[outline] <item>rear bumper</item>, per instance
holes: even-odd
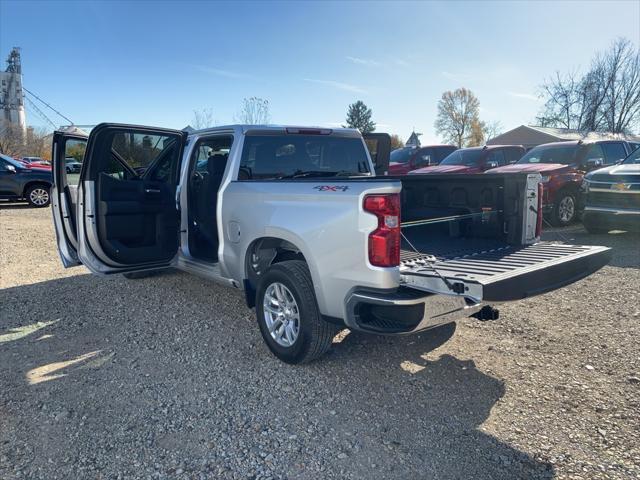
[[[583,216],[583,222],[588,222],[612,229],[617,228],[624,230],[640,231],[640,210],[590,206],[586,205]]]
[[[413,333],[428,329],[470,316],[482,309],[482,303],[476,303],[461,296],[432,294],[409,288],[401,287],[394,291],[356,290],[349,295],[346,301],[346,309],[347,313],[345,321],[347,327],[357,330],[381,334],[404,334]]]

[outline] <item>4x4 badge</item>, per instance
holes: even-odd
[[[319,185],[312,188],[317,189],[317,190],[322,192],[325,191],[331,191],[335,192],[338,191],[342,191],[344,192],[348,190],[349,186],[347,185]]]

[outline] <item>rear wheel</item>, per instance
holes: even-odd
[[[323,355],[330,347],[337,330],[335,326],[323,320],[319,311],[309,270],[305,262],[298,260],[292,260],[275,264],[265,272],[258,286],[256,298],[256,310],[258,323],[263,337],[272,353],[284,362],[294,364],[309,362]]]
[[[50,204],[50,199],[49,186],[43,185],[33,185],[28,188],[26,193],[26,197],[29,204],[33,207],[39,208],[46,207]]]
[[[563,191],[559,193],[552,212],[552,221],[555,226],[565,226],[571,224],[576,219],[577,211],[577,207],[576,196],[572,193],[567,191]]]

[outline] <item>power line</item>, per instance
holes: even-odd
[[[53,126],[54,130],[57,129],[57,125],[40,109],[39,109],[36,104],[27,97],[24,97],[31,106],[41,117],[47,121]]]
[[[72,124],[73,126],[74,122],[54,108],[49,104],[43,100],[38,96],[23,86],[23,90],[25,91],[34,97],[45,105],[50,109],[66,120],[71,124]]]

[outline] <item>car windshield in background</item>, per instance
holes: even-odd
[[[400,148],[392,151],[390,155],[390,162],[398,163],[403,164],[408,163],[411,157],[415,150],[414,148],[410,147],[403,147],[405,148]]]
[[[278,179],[311,177],[360,176],[370,174],[369,162],[366,150],[361,138],[350,138],[333,136],[311,135],[283,135],[253,136],[249,135],[245,139],[240,168],[239,179]]]
[[[472,166],[478,164],[482,155],[482,149],[464,149],[460,150],[456,150],[443,159],[440,165],[457,165]]]
[[[535,164],[539,163],[550,164],[560,164],[569,165],[576,162],[576,155],[579,149],[576,145],[550,145],[548,146],[543,146],[535,147],[522,157],[517,163],[520,164]]]
[[[640,148],[638,149],[637,149],[628,156],[622,163],[625,164],[640,164]]]

